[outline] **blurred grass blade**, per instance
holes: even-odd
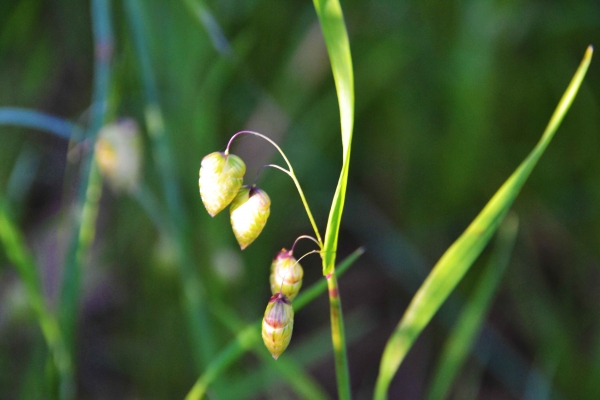
[[[63,119],[40,112],[23,108],[9,107],[0,107],[0,125],[13,125],[46,131],[66,139],[70,139],[74,131],[83,129],[75,124]]]
[[[50,313],[46,306],[33,257],[28,251],[22,234],[10,218],[3,199],[0,199],[0,240],[8,258],[15,267],[24,286],[30,304],[35,313],[43,335],[51,354],[59,375],[60,384],[60,398],[65,399],[73,398],[74,392],[72,366],[71,361],[66,349],[64,341],[61,335],[57,319]]]
[[[439,360],[430,389],[428,397],[429,400],[442,400],[446,398],[454,380],[470,351],[484,321],[485,316],[510,259],[518,230],[518,218],[514,215],[509,215],[503,224],[499,227],[493,254],[480,279],[471,298],[467,302],[464,310],[457,321],[455,328],[449,335]]]
[[[184,294],[183,303],[189,328],[189,336],[191,341],[196,366],[199,372],[207,364],[215,350],[213,335],[208,317],[206,292],[198,273],[198,268],[193,258],[190,231],[179,184],[176,176],[175,159],[165,125],[158,94],[156,79],[146,38],[142,8],[143,1],[130,0],[125,3],[125,10],[132,33],[134,45],[139,62],[146,103],[145,115],[147,127],[151,140],[153,154],[159,170],[167,205],[168,214],[171,221],[170,226],[174,239],[173,243],[177,246],[176,253],[180,258],[179,263],[179,275]]]
[[[233,53],[230,45],[220,26],[206,5],[203,0],[184,0],[186,7],[201,24],[205,29],[208,34],[215,49],[221,54],[227,56],[231,56]]]
[[[79,297],[82,265],[84,257],[95,233],[95,222],[101,186],[101,178],[93,162],[95,138],[104,122],[111,77],[111,63],[114,46],[111,19],[111,9],[109,0],[92,0],[91,5],[91,14],[94,42],[94,85],[91,112],[91,123],[86,138],[90,143],[90,150],[83,159],[81,169],[81,182],[78,190],[76,208],[77,212],[75,220],[77,224],[74,230],[66,258],[61,293],[61,325],[66,344],[72,355],[74,347],[77,315],[79,304]]]
[[[389,385],[402,361],[416,339],[458,283],[486,245],[502,221],[529,175],[550,142],[575,97],[588,68],[594,48],[589,46],[580,65],[552,116],[540,140],[532,151],[496,193],[480,213],[464,232],[442,256],[413,298],[399,324],[389,340],[383,354],[375,390],[375,399],[386,399]]]
[[[186,400],[197,400],[203,397],[211,383],[230,365],[241,357],[244,353],[252,348],[256,344],[262,344],[261,330],[262,318],[243,329],[238,329],[238,333],[234,341],[221,351],[213,361],[209,364],[204,372],[198,379],[186,397]],[[320,280],[304,291],[294,300],[293,304],[295,313],[297,312],[313,300],[327,289],[327,284],[324,280]],[[363,247],[356,250],[340,263],[337,268],[337,273],[341,276],[364,252]]]

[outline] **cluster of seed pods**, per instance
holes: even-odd
[[[292,250],[287,251],[284,247],[276,256],[271,265],[270,283],[273,296],[270,299],[264,315],[262,326],[262,335],[265,345],[275,359],[277,359],[290,343],[294,319],[294,314],[291,302],[297,295],[302,284],[303,274],[303,270],[300,264],[292,255]]]
[[[214,216],[230,205],[230,220],[234,234],[242,250],[251,244],[260,234],[265,226],[270,213],[270,198],[264,191],[254,186],[242,186],[246,169],[245,164],[240,157],[230,154],[226,151],[211,153],[203,158],[199,173],[199,191],[204,205],[210,215]],[[300,264],[293,256],[292,251],[284,248],[275,257],[271,266],[270,282],[272,295],[265,311],[262,326],[262,335],[265,345],[276,360],[289,345],[293,329],[294,313],[291,302],[298,293],[302,284],[303,270]]]
[[[219,152],[213,152],[203,158],[199,173],[199,188],[201,197],[205,207],[210,215],[214,216],[231,204],[230,211],[230,220],[234,234],[242,250],[252,243],[260,234],[265,226],[270,213],[270,199],[266,192],[254,186],[242,186],[244,175],[246,171],[246,166],[242,159],[235,155]]]

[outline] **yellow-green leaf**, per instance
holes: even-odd
[[[389,385],[401,363],[414,342],[487,244],[508,211],[529,175],[551,140],[575,97],[588,68],[594,48],[589,46],[581,63],[551,118],[540,140],[532,151],[496,193],[480,213],[464,232],[450,247],[440,259],[413,298],[399,324],[389,340],[383,354],[375,390],[375,398],[379,400],[386,398]]]

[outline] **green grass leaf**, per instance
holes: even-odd
[[[437,399],[441,400],[445,399],[452,384],[467,357],[484,321],[485,316],[510,259],[518,230],[518,218],[514,215],[509,215],[504,223],[500,226],[492,256],[482,275],[473,294],[470,298],[448,338],[440,357],[429,392],[428,399],[433,400]]]
[[[352,63],[349,41],[340,4],[337,0],[314,0],[314,5],[320,22],[331,64],[339,103],[343,152],[343,163],[340,176],[333,200],[328,220],[325,238],[323,261],[323,275],[331,274],[334,267],[339,231],[345,198],[348,176],[354,117],[354,83]]]
[[[482,251],[502,221],[531,172],[550,142],[575,97],[588,68],[594,48],[589,46],[581,63],[551,118],[540,140],[532,151],[496,193],[480,213],[464,232],[442,256],[413,298],[399,324],[389,340],[383,354],[375,390],[375,399],[386,399],[389,385],[401,363],[416,339]]]

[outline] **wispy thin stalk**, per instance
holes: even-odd
[[[239,330],[235,340],[219,353],[215,359],[209,364],[204,372],[198,379],[186,397],[186,400],[197,400],[202,398],[209,386],[221,373],[255,345],[261,343],[261,329],[262,319],[261,319],[243,329]],[[304,291],[294,300],[293,306],[296,313],[304,307],[327,289],[327,283],[321,280]],[[337,268],[337,273],[341,276],[364,252],[364,248],[359,248],[340,263]]]
[[[202,369],[212,357],[215,347],[206,305],[206,291],[201,282],[197,272],[197,267],[192,256],[189,228],[178,182],[176,178],[174,158],[161,110],[155,76],[146,40],[140,0],[128,0],[125,4],[130,26],[139,63],[146,100],[145,114],[147,127],[152,141],[152,151],[160,173],[169,216],[171,220],[170,228],[175,239],[174,243],[177,248],[176,252],[180,259],[179,265],[180,278],[184,293],[183,301],[190,330],[189,334],[193,345],[194,358],[198,369]]]
[[[231,137],[226,149],[225,153],[228,154],[231,144],[236,137],[242,134],[249,134],[260,137],[268,142],[276,148],[288,166],[287,170],[279,166],[270,164],[269,166],[279,169],[287,174],[293,181],[297,189],[312,227],[315,233],[320,249],[324,246],[314,218],[300,184],[294,172],[292,165],[281,148],[272,140],[266,136],[257,132],[245,130],[238,132]]]
[[[75,337],[75,329],[79,299],[82,263],[85,254],[93,238],[93,233],[95,229],[95,218],[97,211],[97,202],[99,181],[98,172],[93,166],[93,158],[94,154],[93,145],[97,134],[104,122],[110,82],[110,67],[114,45],[110,14],[110,2],[106,0],[92,0],[91,9],[95,56],[94,69],[94,80],[90,127],[87,133],[87,139],[91,145],[89,151],[82,160],[80,185],[78,191],[76,206],[76,224],[66,258],[66,265],[64,273],[61,297],[61,324],[66,342],[71,354],[73,353]]]

